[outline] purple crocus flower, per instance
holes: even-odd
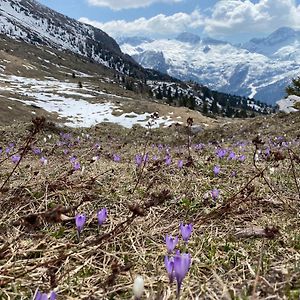
[[[218,189],[214,189],[211,191],[211,195],[214,201],[216,201],[216,200],[219,196],[219,190]]]
[[[135,156],[135,162],[138,168],[139,167],[142,165],[143,160],[142,155],[138,154]]]
[[[239,158],[239,161],[244,162],[246,158],[246,156],[245,155],[241,155]]]
[[[77,214],[75,218],[75,222],[78,233],[80,234],[80,233],[83,229],[84,225],[86,221],[86,216],[83,214]]]
[[[174,270],[175,276],[177,283],[177,295],[179,296],[182,283],[184,278],[189,270],[191,263],[191,258],[190,254],[184,253],[180,254],[179,250],[175,255],[174,260]]]
[[[183,168],[183,160],[179,160],[177,164],[178,168],[181,169]]]
[[[70,152],[69,151],[68,149],[64,149],[63,151],[64,155],[66,155]]]
[[[236,159],[236,156],[234,152],[232,151],[229,153],[228,160],[232,160]]]
[[[217,176],[220,172],[220,166],[214,166],[213,171],[214,175]]]
[[[165,161],[166,165],[171,165],[172,159],[171,160],[171,156],[168,155],[165,157]]]
[[[113,157],[114,162],[120,162],[121,161],[121,157],[117,154],[114,154]]]
[[[36,155],[40,155],[42,153],[41,149],[37,148],[35,148],[34,150],[33,148],[33,153]]]
[[[152,159],[154,160],[152,161],[157,161],[158,159],[157,155],[154,155]]]
[[[81,166],[79,162],[77,161],[76,160],[73,164],[73,167],[75,171],[80,170]]]
[[[77,158],[74,154],[72,157],[70,157],[69,161],[73,164],[74,164]]]
[[[45,166],[46,164],[47,166],[48,161],[45,157],[41,157],[40,159],[40,163]]]
[[[217,153],[218,158],[223,158],[227,153],[228,152],[224,149],[219,149],[218,148]]]
[[[192,233],[193,225],[191,224],[183,225],[183,223],[180,224],[180,229],[182,237],[185,242],[186,243],[187,243]]]
[[[12,155],[11,159],[14,164],[16,164],[20,161],[21,157],[20,155],[16,154],[14,155]]]
[[[174,237],[173,237],[170,235],[166,235],[165,241],[166,243],[167,249],[169,253],[173,252],[178,242],[178,236]]]
[[[168,274],[169,280],[170,285],[173,282],[174,278],[174,258],[172,257],[165,256],[164,260],[164,264]]]
[[[97,212],[98,225],[102,225],[105,221],[107,217],[107,210],[108,209],[105,208],[101,209],[101,210]]]

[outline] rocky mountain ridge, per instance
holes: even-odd
[[[202,83],[213,89],[224,92],[257,99],[270,104],[274,104],[285,95],[285,88],[290,82],[292,78],[299,75],[300,61],[300,32],[283,26],[265,38],[259,39],[253,39],[247,43],[236,45],[223,41],[206,38],[202,39],[191,33],[184,33],[173,39],[148,40],[140,37],[140,44],[136,39],[134,44],[124,38],[119,40],[122,51],[130,55],[139,63],[145,67],[157,70],[183,80],[191,80]]]

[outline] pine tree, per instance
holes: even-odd
[[[286,90],[287,94],[290,95],[295,95],[300,96],[300,76],[296,79],[297,78],[292,79],[292,84],[287,87]]]
[[[205,115],[209,114],[208,113],[208,106],[207,101],[203,101],[202,113]]]
[[[156,93],[156,99],[161,100],[163,97],[161,90],[161,89],[159,86]]]
[[[214,99],[211,106],[211,112],[214,114],[218,114],[219,113],[219,109],[217,103],[218,102]]]

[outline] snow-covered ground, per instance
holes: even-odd
[[[291,95],[286,98],[282,99],[278,101],[277,100],[278,107],[279,105],[279,110],[287,113],[299,111],[299,110],[294,107],[296,103],[299,103],[300,105],[300,97],[295,95]]]
[[[53,78],[48,78],[44,80],[40,80],[18,76],[7,76],[1,73],[0,78],[0,95],[4,92],[16,95],[15,96],[6,98],[13,101],[19,101],[28,105],[41,108],[49,112],[58,114],[60,119],[62,119],[65,125],[72,127],[89,127],[102,122],[110,122],[118,124],[124,127],[129,128],[136,124],[147,127],[151,114],[150,112],[139,114],[132,112],[119,115],[120,112],[123,112],[122,103],[114,104],[112,100],[119,100],[123,97],[95,90],[92,85],[80,89],[77,84],[65,81],[59,81]],[[157,118],[151,127],[168,126],[175,122],[169,116]],[[99,98],[105,103],[93,103],[86,101]],[[118,112],[118,115],[114,115],[113,112]],[[129,98],[122,98],[128,100]]]

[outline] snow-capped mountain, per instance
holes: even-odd
[[[117,70],[125,74],[131,74],[138,73],[141,69],[139,65],[128,56],[122,53],[116,41],[101,30],[67,17],[33,0],[0,0],[0,33],[4,34],[7,36],[33,44],[42,45],[69,51],[86,57],[91,60]]]
[[[292,78],[299,75],[300,63],[300,32],[289,28],[280,28],[269,36],[263,39],[253,39],[249,42],[241,45],[233,45],[229,43],[208,38],[202,39],[190,33],[184,33],[175,39],[147,40],[140,39],[141,44],[119,41],[122,51],[128,54],[145,67],[159,70],[182,80],[192,80],[208,86],[213,89],[228,93],[254,98],[270,104],[274,103],[285,96],[285,88],[290,82]]]

